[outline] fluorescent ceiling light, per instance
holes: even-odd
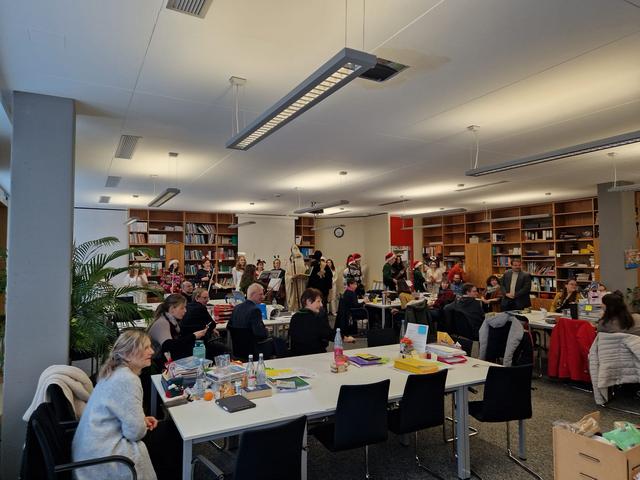
[[[400,218],[423,218],[436,217],[440,216],[466,212],[468,210],[465,208],[453,208],[455,209],[440,210],[426,213],[410,215],[404,215]]]
[[[349,204],[349,200],[336,200],[338,201],[327,202],[322,204],[318,203],[313,204],[309,207],[302,208],[294,211],[293,214],[316,213],[322,213],[323,210],[334,207]]]
[[[490,166],[477,168],[466,171],[464,175],[471,176],[481,176],[539,164],[560,159],[593,152],[621,146],[640,142],[640,131],[635,131],[598,140],[568,147],[545,153],[531,156],[520,159],[508,161]]]
[[[402,227],[401,230],[409,230],[420,229],[429,228],[442,227],[442,224],[432,224],[428,225],[421,225],[409,227]]]
[[[237,228],[244,226],[256,224],[256,222],[254,221],[245,221],[247,222],[237,223],[236,223],[228,225],[228,228],[232,229]]]
[[[159,195],[148,204],[149,207],[160,207],[165,203],[173,198],[181,192],[178,188],[168,188]]]
[[[330,229],[334,229],[339,227],[342,228],[343,228],[347,225],[343,224],[333,224],[335,225],[330,225],[322,227],[312,227],[311,229],[312,231],[316,231]]]
[[[336,212],[325,214],[325,216],[330,216],[344,214],[351,213],[351,210],[341,210]]]
[[[640,184],[636,183],[635,184],[617,185],[612,187],[608,189],[608,192],[629,192],[640,191]]]
[[[136,222],[140,220],[139,219],[138,217],[130,217],[123,223],[127,226],[131,225]]]
[[[533,219],[550,218],[552,214],[532,214],[534,215],[515,216],[499,218],[493,218],[489,220],[492,222],[501,222],[517,220],[526,220]]]
[[[387,206],[396,204],[405,203],[411,201],[410,199],[399,199],[401,200],[396,200],[383,203],[382,203],[377,206]]]
[[[508,183],[508,181],[504,180],[500,180],[502,181],[498,181],[490,183],[479,185],[468,187],[461,188],[454,190],[457,192],[471,191],[472,190],[480,189],[501,184]]]
[[[368,53],[348,48],[344,48],[285,96],[264,112],[255,120],[226,143],[227,148],[242,150],[248,149],[294,119],[304,112],[341,88],[373,66],[377,64],[377,57]]]

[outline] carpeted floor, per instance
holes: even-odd
[[[544,378],[534,380],[532,393],[534,417],[526,423],[528,464],[545,479],[553,479],[552,423],[559,418],[574,421],[599,408],[602,414],[602,427],[604,431],[611,429],[614,420],[640,421],[640,417],[595,406],[592,393],[578,390],[563,383]],[[533,478],[506,457],[505,424],[481,424],[472,418],[471,425],[479,429],[480,433],[470,439],[472,469],[484,479],[529,479]],[[410,448],[402,446],[398,438],[391,433],[387,442],[370,447],[370,472],[374,479],[415,479],[432,478],[415,466],[412,436]],[[330,480],[364,478],[364,453],[362,449],[332,454],[310,436],[308,460],[308,480]],[[451,444],[443,443],[441,427],[419,432],[420,454],[424,463],[445,479],[457,479]],[[202,453],[227,473],[233,472],[233,454],[219,452],[207,445],[194,446],[195,453]],[[621,392],[612,404],[620,408],[640,411],[640,401],[632,388]],[[512,421],[512,450],[517,453],[517,423]],[[195,478],[204,480],[212,477],[203,471],[198,471]],[[353,348],[361,348],[366,345],[362,339]],[[482,388],[477,395],[472,395],[472,399],[481,399]],[[274,465],[265,468],[278,468]]]

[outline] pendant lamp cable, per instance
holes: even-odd
[[[365,27],[366,7],[366,0],[363,0],[363,9],[362,28],[362,51],[366,51],[365,48]]]
[[[347,46],[347,29],[348,9],[348,0],[345,0],[345,5],[344,24],[344,43],[345,49]]]
[[[615,159],[615,152],[610,152],[606,154],[611,158],[611,159],[613,163],[614,176],[613,177],[613,186],[616,187],[617,185],[617,167]]]
[[[475,142],[475,153],[471,159],[471,169],[475,169],[478,168],[479,158],[479,126],[475,125],[472,125],[466,128],[473,133]]]

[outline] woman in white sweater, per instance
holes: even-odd
[[[108,359],[100,372],[100,378],[82,415],[73,439],[72,450],[73,460],[77,461],[111,455],[123,455],[134,461],[138,479],[153,480],[158,478],[154,469],[155,464],[159,477],[172,478],[176,473],[171,467],[179,469],[181,464],[179,442],[173,425],[143,414],[143,392],[139,376],[142,369],[149,366],[154,353],[149,336],[144,332],[136,330],[126,330],[117,340]],[[130,472],[122,465],[112,463],[83,468],[76,471],[75,478],[79,480],[130,479]],[[175,444],[176,448],[166,447]]]

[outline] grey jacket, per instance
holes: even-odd
[[[597,405],[604,405],[608,400],[608,387],[615,385],[640,383],[640,336],[624,333],[606,333],[602,332],[597,335],[591,347],[589,354],[589,367],[593,388],[594,398]]]
[[[73,461],[77,461],[112,455],[122,455],[134,461],[138,478],[142,480],[156,480],[156,474],[152,465],[146,446],[142,440],[147,431],[142,403],[143,393],[140,378],[127,367],[118,367],[108,379],[100,380],[95,388],[83,413],[73,439],[72,448]],[[76,480],[94,480],[98,479],[123,480],[132,478],[129,472],[122,464],[110,463],[76,470],[75,475]]]
[[[515,351],[519,345],[525,332],[523,327],[519,320],[512,314],[507,312],[501,313],[494,316],[487,316],[481,326],[479,332],[480,359],[486,359],[486,352],[490,328],[498,328],[503,327],[506,323],[510,321],[511,325],[508,336],[503,359],[503,366],[511,366]]]

